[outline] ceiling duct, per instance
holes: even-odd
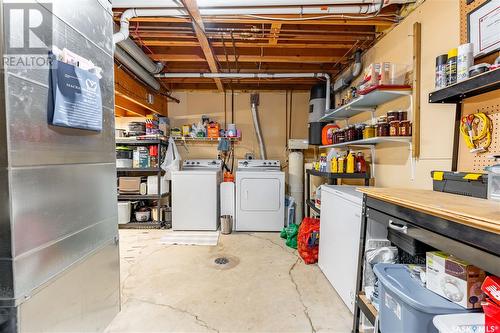
[[[151,74],[156,74],[161,72],[164,67],[163,63],[159,62],[153,62],[134,41],[128,38],[119,43],[119,46],[131,56],[138,63]]]
[[[347,72],[340,76],[335,82],[333,88],[334,92],[337,93],[342,90],[348,87],[357,76],[361,73],[362,67],[362,62],[361,58],[362,54],[362,50],[358,50],[354,54],[354,63]]]
[[[156,91],[160,91],[161,87],[160,83],[147,71],[138,63],[126,52],[119,46],[116,46],[114,54],[117,60],[124,65],[138,77],[142,81],[150,87]]]

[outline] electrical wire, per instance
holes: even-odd
[[[477,151],[485,151],[490,145],[492,140],[491,135],[492,122],[488,116],[483,113],[479,112],[474,114],[463,117],[460,126],[460,131],[468,148],[474,152]],[[477,134],[474,134],[473,126],[476,125],[477,126],[482,122],[482,126],[480,130]]]

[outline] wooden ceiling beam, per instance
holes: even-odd
[[[125,99],[135,104],[139,107],[164,116],[168,116],[167,111],[168,106],[167,105],[168,102],[165,96],[155,93],[150,90],[144,85],[132,77],[121,68],[115,65],[115,98],[118,97]],[[154,94],[153,103],[149,104],[147,100],[147,94]]]
[[[196,0],[181,0],[185,8],[190,14],[194,21],[192,22],[195,32],[197,38],[207,61],[210,69],[212,73],[217,73],[219,69],[207,37],[205,31],[204,24],[199,11]],[[215,78],[214,80],[219,91],[224,91],[224,89],[221,79]]]
[[[283,23],[277,22],[273,22],[271,26],[271,37],[269,38],[269,42],[268,44],[272,45],[276,45],[278,44],[278,40],[282,24]]]
[[[115,94],[115,115],[117,112],[116,108],[117,109],[121,111],[117,111],[121,114],[123,115],[121,116],[126,115],[127,112],[132,113],[138,116],[145,117],[149,114],[151,113],[151,111],[132,101],[118,94]]]
[[[239,55],[238,58],[238,62],[276,63],[307,63],[312,64],[335,63],[341,60],[341,57],[337,56],[311,56],[291,55],[281,56]],[[177,62],[202,62],[206,60],[202,57],[195,54],[177,54],[154,54],[150,56],[156,61]],[[226,62],[226,55],[217,55],[216,58],[221,62]],[[229,62],[235,62],[235,55],[228,55]],[[343,59],[346,63],[347,59]]]

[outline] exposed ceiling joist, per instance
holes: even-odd
[[[273,22],[271,26],[271,35],[272,35],[269,40],[269,44],[272,45],[276,45],[278,42],[278,40],[282,24],[283,23],[277,22]]]
[[[203,22],[197,5],[196,0],[182,0],[183,4],[186,9],[190,14],[192,16],[193,22],[192,22],[195,33],[209,66],[212,73],[218,73],[218,66],[216,62],[215,57],[213,53],[207,37],[205,33],[204,23]],[[225,91],[221,80],[217,78],[213,78],[216,84],[219,91]]]

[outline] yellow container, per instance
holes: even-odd
[[[338,167],[337,172],[340,173],[344,173],[345,167],[345,157],[343,156],[338,158]]]
[[[375,137],[375,126],[369,125],[363,129],[363,139],[367,139],[370,138]]]
[[[333,173],[337,173],[338,171],[338,161],[336,157],[332,157],[330,165],[331,165],[331,169],[330,172]]]
[[[353,153],[349,153],[347,157],[346,169],[346,173],[354,173],[355,167],[355,157]]]

